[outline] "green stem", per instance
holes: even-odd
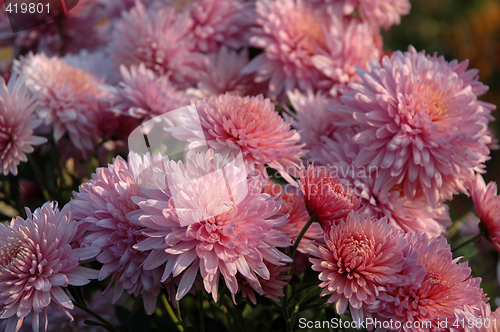
[[[162,301],[166,309],[169,316],[172,320],[176,326],[179,332],[183,332],[185,330],[184,329],[180,315],[180,312],[178,311],[177,310],[178,314],[177,316],[176,314],[172,308],[165,294],[163,292]]]
[[[295,241],[292,249],[290,253],[290,257],[293,259],[294,256],[300,242],[303,237],[307,231],[308,229],[314,221],[315,219],[311,217],[310,217],[307,223],[306,223],[297,237]]]
[[[46,183],[43,175],[41,171],[36,162],[31,155],[28,155],[28,160],[36,178],[38,183],[42,189],[42,192],[45,200],[51,200],[51,196]]]
[[[483,235],[482,232],[481,232],[473,237],[472,237],[460,244],[456,247],[451,250],[454,251],[455,251],[460,249],[467,245],[467,244],[478,241],[482,236]]]
[[[89,314],[95,318],[103,324],[107,331],[112,332],[120,332],[120,331],[105,319],[101,316],[94,312],[85,305],[73,300],[73,302],[74,306],[84,311]]]

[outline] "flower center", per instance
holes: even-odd
[[[316,53],[318,47],[325,47],[325,36],[323,28],[324,20],[322,16],[317,12],[309,10],[305,10],[302,12],[295,12],[295,10],[291,16],[289,36],[295,39],[296,43],[296,47],[300,50],[305,50],[312,54]]]
[[[3,266],[5,266],[10,264],[17,260],[18,257],[22,255],[24,251],[25,251],[23,246],[22,241],[18,240],[17,241],[9,243],[3,246],[0,250],[0,256],[1,261],[0,261]]]

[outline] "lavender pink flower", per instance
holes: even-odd
[[[426,55],[422,52],[418,53],[412,46],[405,52],[395,52],[389,57],[385,56],[381,62],[369,62],[366,70],[359,69],[360,83],[350,83],[349,89],[343,90],[341,99],[344,104],[335,108],[345,116],[347,125],[358,125],[362,126],[354,137],[354,141],[364,147],[355,160],[356,166],[375,166],[379,168],[379,175],[375,182],[374,190],[380,190],[385,184],[400,185],[403,195],[411,200],[420,192],[424,193],[429,204],[434,208],[440,202],[449,199],[460,190],[466,193],[465,182],[473,180],[475,171],[481,171],[484,167],[483,163],[489,159],[489,150],[487,146],[491,139],[487,130],[488,121],[492,120],[490,113],[496,106],[478,100],[477,97],[485,93],[488,89],[478,81],[477,70],[467,70],[467,61],[460,63],[455,60],[448,63],[441,57]]]
[[[268,82],[269,89],[268,96],[283,99],[285,92],[297,88],[302,91],[330,89],[331,84],[328,78],[313,65],[312,59],[319,49],[327,47],[325,37],[328,26],[328,18],[324,11],[317,10],[308,3],[296,0],[260,0],[256,2],[257,18],[257,25],[250,40],[251,46],[265,50],[252,60],[244,70],[244,73],[256,73],[255,82]]]
[[[149,69],[160,75],[169,74],[171,81],[184,87],[194,85],[194,81],[188,77],[192,76],[193,65],[198,59],[195,53],[191,52],[193,44],[187,40],[189,21],[187,14],[177,13],[174,8],[166,7],[157,8],[153,6],[147,8],[138,0],[135,6],[128,12],[116,23],[108,49],[109,54],[118,63],[128,67],[143,63]]]
[[[41,122],[34,113],[37,105],[35,99],[29,96],[26,89],[24,76],[18,77],[15,74],[10,77],[8,84],[0,76],[0,171],[5,175],[10,174],[17,175],[18,171],[17,167],[21,162],[27,162],[27,154],[31,153],[35,150],[33,146],[45,143],[46,139],[33,134],[34,129],[39,126]]]
[[[144,262],[144,270],[153,269],[166,263],[161,281],[181,275],[177,291],[176,300],[180,300],[190,291],[197,276],[201,276],[204,288],[217,301],[220,276],[232,295],[239,290],[238,273],[249,282],[257,293],[264,294],[259,277],[270,281],[271,275],[266,263],[283,266],[292,260],[278,249],[285,248],[291,245],[284,232],[277,229],[288,222],[286,215],[278,214],[279,207],[277,199],[261,193],[262,183],[261,177],[246,179],[244,165],[227,164],[222,155],[212,150],[197,152],[191,150],[187,153],[185,162],[168,161],[156,168],[161,172],[156,178],[161,181],[156,185],[151,182],[144,191],[146,198],[135,197],[134,201],[141,209],[130,213],[131,220],[138,225],[145,227],[143,232],[148,238],[133,247],[139,250],[152,252]]]
[[[33,213],[26,207],[27,219],[15,218],[8,224],[0,224],[0,319],[7,319],[6,332],[14,332],[20,329],[26,317],[31,313],[33,331],[39,332],[40,326],[40,315],[42,315],[42,326],[47,327],[47,309],[50,305],[65,313],[71,320],[73,315],[68,311],[75,307],[63,288],[69,285],[81,286],[86,284],[97,277],[97,271],[79,265],[80,261],[87,260],[96,254],[95,248],[72,248],[72,244],[78,240],[79,231],[77,222],[72,218],[69,205],[66,205],[60,212],[55,203],[47,202],[40,208],[36,209]]]
[[[146,157],[144,161],[136,154],[130,153],[128,162],[118,157],[106,168],[98,168],[90,180],[79,187],[79,191],[74,193],[75,198],[70,202],[75,219],[87,224],[88,230],[81,242],[82,247],[98,248],[100,252],[96,259],[103,264],[98,276],[99,281],[111,276],[109,287],[114,283],[114,301],[118,300],[124,290],[135,296],[142,295],[147,313],[152,314],[156,307],[156,300],[161,288],[160,279],[162,268],[145,270],[142,264],[151,252],[138,250],[133,247],[144,239],[143,227],[133,223],[127,218],[127,214],[140,208],[134,202],[132,197],[144,197],[140,192],[141,188],[136,181],[136,175],[143,169],[149,167],[153,161]]]
[[[500,199],[497,193],[497,185],[495,182],[491,182],[486,185],[484,179],[480,174],[476,174],[475,180],[470,184],[469,189],[480,221],[479,226],[481,230],[495,246],[500,251]]]
[[[69,65],[64,59],[56,57],[47,57],[44,53],[35,55],[30,54],[15,63],[15,70],[26,76],[26,84],[31,95],[35,95],[38,103],[36,114],[45,124],[53,127],[53,137],[57,142],[67,133],[75,147],[84,152],[92,150],[96,142],[96,118],[98,111],[98,99],[105,95],[97,85],[102,82],[80,68]]]
[[[137,66],[133,65],[128,69],[122,65],[120,69],[122,80],[116,87],[106,87],[105,89],[111,94],[108,99],[113,102],[113,106],[111,110],[118,113],[131,116],[143,120],[148,120],[172,110],[186,106],[190,104],[190,100],[184,91],[180,90],[169,80],[168,76],[162,75],[157,75],[142,63]]]

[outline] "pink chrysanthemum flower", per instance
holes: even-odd
[[[347,188],[344,184],[340,183],[340,179],[331,175],[325,167],[319,167],[311,165],[308,167],[302,167],[300,174],[299,186],[304,196],[306,206],[311,216],[325,226],[337,223],[341,218],[345,218],[351,211],[361,208],[361,200],[353,190]]]
[[[153,6],[148,9],[138,0],[135,7],[126,13],[122,17],[116,24],[108,50],[109,54],[116,62],[128,67],[142,63],[149,69],[160,75],[168,74],[173,82],[185,86],[190,86],[195,83],[187,77],[192,75],[191,68],[192,63],[197,61],[195,54],[191,52],[192,44],[187,41],[189,18],[184,14],[176,13],[175,9],[166,7],[158,8]]]
[[[370,62],[366,70],[359,69],[360,83],[350,83],[349,89],[343,90],[341,100],[345,105],[336,107],[337,111],[343,113],[348,125],[357,124],[363,126],[353,139],[364,148],[354,162],[359,166],[376,166],[380,168],[375,184],[377,191],[386,183],[400,184],[405,196],[411,200],[420,190],[424,193],[430,205],[435,206],[440,202],[450,198],[460,190],[466,192],[463,182],[473,180],[475,170],[479,171],[484,167],[483,163],[488,159],[489,150],[486,144],[490,141],[487,130],[488,121],[493,119],[490,114],[495,106],[477,100],[477,96],[485,93],[488,89],[477,80],[477,70],[467,70],[467,61],[459,63],[455,60],[449,63],[441,57],[426,55],[418,52],[410,46],[408,52],[394,52],[390,58],[385,56],[381,63]]]
[[[500,198],[497,194],[497,185],[495,182],[491,182],[486,186],[483,178],[480,174],[476,174],[476,177],[469,187],[470,192],[480,221],[479,227],[500,252]]]
[[[349,187],[354,189],[357,195],[361,197],[365,213],[380,218],[386,216],[392,224],[408,232],[420,231],[425,233],[429,236],[438,236],[447,229],[452,223],[446,204],[440,203],[434,208],[429,205],[425,196],[421,193],[410,199],[406,197],[400,185],[395,185],[390,182],[385,183],[380,189],[375,188],[376,182],[379,177],[380,168],[376,166],[359,166],[354,162],[364,147],[353,142],[354,131],[347,129],[345,133],[335,132],[333,138],[323,137],[322,139],[324,144],[321,156],[317,158],[319,164],[327,168],[332,175],[337,176],[348,183]]]
[[[378,60],[382,54],[381,43],[378,42],[383,38],[366,23],[362,23],[354,19],[350,20],[344,19],[344,20],[333,17],[333,21],[325,38],[326,48],[318,50],[317,54],[312,57],[312,61],[315,67],[332,80],[333,85],[330,94],[337,95],[337,88],[342,87],[346,84],[358,78],[356,72],[358,66],[364,68],[367,61],[372,60]]]
[[[143,62],[138,66],[132,65],[128,70],[123,64],[120,68],[122,80],[117,87],[104,88],[112,94],[110,98],[114,103],[112,110],[127,115],[140,119],[148,120],[165,113],[191,104],[189,98],[183,91],[177,89],[169,80],[168,76],[158,76],[151,70],[146,68]]]
[[[255,167],[263,177],[267,177],[266,165],[276,169],[289,183],[296,183],[289,174],[297,177],[300,159],[303,154],[302,145],[298,144],[300,137],[296,131],[290,129],[291,118],[286,121],[275,111],[273,103],[261,95],[254,97],[241,97],[227,93],[207,100],[196,102],[197,114],[187,114],[175,119],[176,126],[168,129],[177,139],[191,142],[191,148],[208,144],[214,145],[221,144],[235,144],[239,147],[247,165]],[[201,128],[193,128],[193,123],[201,123]]]
[[[312,161],[316,161],[317,157],[321,154],[322,145],[321,136],[332,137],[334,132],[341,131],[345,131],[345,128],[335,124],[342,119],[327,107],[335,105],[340,105],[340,101],[337,97],[333,97],[319,92],[315,94],[309,91],[305,95],[296,89],[292,92],[288,92],[287,95],[295,113],[289,112],[293,116],[293,120],[292,124],[293,128],[297,129],[301,138],[301,142],[306,144],[305,148],[308,150],[305,160]]]
[[[256,73],[255,82],[269,82],[268,96],[283,98],[286,92],[297,88],[302,91],[327,89],[331,88],[331,83],[327,77],[313,65],[312,59],[319,49],[326,47],[325,35],[329,24],[328,18],[324,11],[316,10],[310,4],[297,0],[259,0],[256,4],[258,17],[257,22],[258,27],[253,30],[253,35],[250,39],[250,44],[254,47],[262,49],[265,51],[252,60],[245,69],[243,73]]]
[[[276,302],[280,302],[279,297],[284,297],[283,289],[291,278],[291,276],[287,274],[289,267],[280,265],[274,265],[266,262],[265,264],[269,271],[270,277],[267,279],[258,276],[259,284],[256,288],[258,293],[261,292],[260,295],[275,301]],[[237,276],[242,296],[248,298],[253,304],[257,305],[257,299],[251,282],[250,282],[239,274]],[[233,302],[234,301],[234,294],[233,297]]]
[[[387,31],[392,25],[399,25],[401,17],[409,14],[411,7],[409,0],[379,0],[375,1],[369,0],[335,0],[331,1],[327,0],[319,0],[321,1],[312,0],[319,4],[327,3],[327,5],[331,5],[335,13],[339,15],[353,15],[355,11],[358,11],[359,16],[364,20],[368,22],[375,27],[381,27]]]
[[[284,203],[280,207],[279,212],[289,216],[289,222],[285,225],[278,228],[287,234],[287,238],[292,242],[296,240],[298,235],[309,219],[310,217],[305,205],[304,197],[297,187],[290,188],[289,184],[283,187],[280,185],[275,183],[271,180],[268,180],[263,188],[263,192],[267,193],[273,197],[279,194],[279,201]],[[324,231],[319,223],[312,223],[301,240],[297,249],[300,252],[304,254],[308,254],[308,248],[314,245],[322,244],[324,240]]]
[[[136,154],[130,152],[128,163],[119,156],[106,168],[98,168],[90,180],[79,187],[79,192],[74,192],[75,199],[70,202],[75,219],[84,222],[88,225],[88,230],[81,242],[84,247],[94,247],[99,248],[101,252],[96,259],[103,264],[98,277],[100,281],[112,275],[110,286],[114,283],[114,301],[118,300],[124,290],[135,296],[142,294],[147,313],[152,314],[156,307],[156,300],[160,290],[160,279],[162,268],[158,268],[151,270],[145,270],[142,265],[150,252],[137,251],[133,246],[144,239],[142,227],[130,222],[126,215],[130,212],[140,208],[134,203],[132,197],[144,197],[140,192],[141,188],[136,181],[136,175],[142,169],[149,167],[152,161],[147,157],[144,161]]]
[[[31,94],[36,95],[38,106],[36,111],[38,116],[47,125],[53,126],[53,137],[58,142],[67,132],[72,142],[79,150],[86,151],[93,149],[96,139],[96,131],[95,116],[99,112],[97,100],[105,95],[97,86],[102,82],[83,70],[70,65],[62,59],[57,57],[48,57],[44,54],[29,55],[15,64],[16,70],[26,76],[26,84]]]
[[[177,291],[176,300],[180,300],[190,290],[197,275],[201,275],[205,289],[217,301],[219,279],[221,274],[231,294],[236,294],[239,287],[237,276],[238,271],[251,285],[253,289],[262,294],[259,276],[266,280],[271,280],[270,272],[265,262],[281,266],[292,260],[277,248],[290,246],[285,233],[277,229],[288,222],[286,215],[278,214],[279,206],[276,199],[266,194],[261,194],[262,184],[260,177],[247,179],[244,165],[238,166],[227,164],[223,156],[211,150],[199,153],[189,149],[185,162],[168,161],[162,166],[156,168],[163,168],[164,182],[155,186],[151,184],[143,191],[149,198],[134,198],[141,210],[131,213],[130,219],[145,227],[144,234],[150,237],[134,246],[139,250],[153,250],[152,254],[144,261],[144,269],[150,269],[167,263],[161,280],[182,275]]]
[[[10,225],[0,224],[0,319],[8,319],[5,331],[10,332],[18,331],[28,315],[32,312],[32,326],[34,331],[39,331],[40,322],[39,315],[43,314],[45,318],[41,325],[47,327],[47,309],[49,305],[54,306],[63,311],[72,319],[71,315],[68,310],[73,309],[73,303],[62,287],[70,285],[79,286],[85,285],[98,276],[96,271],[79,266],[79,262],[91,258],[97,251],[93,248],[86,248],[72,249],[71,244],[76,241],[79,233],[77,224],[72,218],[68,204],[60,211],[53,202],[48,202],[32,213],[26,207],[27,220],[18,217],[12,220]]]
[[[379,219],[373,218],[363,213],[352,211],[348,216],[337,224],[333,224],[325,237],[326,246],[310,249],[311,254],[317,258],[309,258],[313,264],[312,269],[321,272],[318,277],[322,282],[319,286],[323,288],[322,296],[331,294],[328,303],[336,303],[337,314],[343,314],[348,306],[354,320],[364,319],[364,307],[375,303],[376,298],[384,292],[384,287],[393,284],[399,284],[405,279],[399,274],[405,262],[403,252],[408,244],[404,238],[403,233],[389,224],[386,218]]]
[[[249,61],[248,50],[237,51],[231,50],[222,45],[218,52],[206,56],[200,64],[201,66],[197,73],[197,89],[189,89],[190,93],[201,98],[215,96],[229,92],[242,96],[251,95],[257,95],[260,93],[265,92],[265,88],[260,85],[253,82],[253,75],[242,74],[242,70]]]
[[[410,248],[417,253],[416,261],[406,265],[401,274],[406,276],[406,282],[402,285],[389,284],[385,286],[386,291],[378,302],[367,310],[377,313],[379,320],[386,319],[401,323],[399,331],[421,331],[422,322],[426,321],[436,327],[438,321],[454,322],[456,310],[461,310],[467,305],[477,307],[484,299],[483,292],[479,286],[481,278],[471,278],[471,270],[466,263],[458,263],[461,257],[453,259],[450,247],[443,236],[430,239],[425,234],[412,234],[407,237]]]
[[[3,78],[0,77],[0,171],[5,175],[10,174],[17,175],[18,171],[17,167],[21,161],[26,162],[27,158],[26,154],[34,151],[33,145],[44,144],[47,140],[44,138],[33,135],[33,130],[41,124],[41,120],[37,119],[34,113],[36,105],[34,98],[28,96],[25,85],[25,81],[23,77],[15,77],[18,75],[11,75],[7,86]]]
[[[247,35],[249,28],[253,25],[255,18],[255,13],[250,3],[239,0],[194,0],[192,1],[173,1],[174,6],[179,7],[184,3],[190,3],[188,7],[184,9],[188,13],[189,25],[188,39],[193,42],[193,50],[198,52],[207,53],[214,53],[218,51],[222,45],[234,50],[247,46]]]

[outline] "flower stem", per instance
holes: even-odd
[[[179,312],[179,315],[176,315],[168,301],[168,300],[165,294],[163,292],[162,300],[165,307],[169,316],[172,320],[176,326],[179,332],[184,332],[184,327],[183,327],[181,318]]]
[[[105,319],[101,316],[94,312],[89,308],[85,305],[80,303],[80,302],[73,300],[73,302],[74,306],[84,311],[92,316],[102,323],[104,328],[108,331],[111,332],[120,332],[120,331]]]
[[[290,257],[293,259],[294,256],[300,242],[303,237],[307,231],[308,229],[314,221],[315,219],[311,217],[310,217],[307,223],[306,223],[297,237],[295,241],[292,249],[290,253]]]
[[[36,162],[31,155],[28,155],[28,160],[36,178],[38,183],[42,189],[42,192],[45,200],[51,200],[51,196],[46,183],[43,175],[41,171]]]
[[[473,237],[472,237],[460,244],[451,251],[455,251],[458,250],[470,243],[475,242],[481,239],[482,235],[483,235],[482,232],[481,232]]]

